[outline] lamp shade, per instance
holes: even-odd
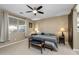
[[[65,29],[63,28],[60,29],[61,32],[65,32]]]
[[[38,28],[35,28],[35,30],[38,34],[39,32]]]

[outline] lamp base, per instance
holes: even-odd
[[[62,35],[64,38],[64,33],[62,31]]]

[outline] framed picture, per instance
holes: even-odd
[[[30,21],[29,23],[29,28],[32,28],[32,24],[33,25]]]
[[[77,32],[79,32],[79,12],[77,15]]]

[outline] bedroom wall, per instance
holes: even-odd
[[[26,36],[32,33],[33,31],[34,33],[35,25],[34,21],[30,20],[28,20],[26,21],[27,25],[27,31]],[[32,28],[29,28],[29,22],[32,23]]]
[[[29,28],[29,22],[33,23],[34,22],[27,18],[24,19],[26,23],[26,32],[15,32],[11,34],[10,33],[9,40],[20,40],[25,39],[25,36],[28,36],[29,33],[33,31],[33,28]],[[15,15],[14,17],[16,17]],[[17,17],[19,17],[18,15]],[[12,16],[13,16],[13,15],[12,14]]]
[[[11,33],[9,36],[9,40],[17,40],[15,41],[21,40],[26,38],[24,37],[29,35],[29,32],[30,34],[33,30],[33,28],[29,28],[29,22],[34,23],[29,19],[23,19],[27,21],[25,21],[26,23],[26,32],[17,32],[19,31]]]
[[[64,32],[66,40],[67,42],[68,38],[68,16],[65,15],[65,16],[52,17],[50,18],[44,19],[37,21],[36,22],[36,27],[38,27],[38,30],[41,32],[50,33],[54,33],[59,35],[61,32],[60,33],[60,28],[63,28],[61,27],[65,28],[66,32]]]
[[[33,21],[30,19],[29,18],[18,15],[17,15],[13,13],[9,12],[9,16],[10,15],[17,17],[22,18],[25,20],[26,20],[26,27],[27,25],[26,29],[25,36],[27,36],[32,32],[34,31],[34,21]],[[31,28],[29,28],[29,22],[33,23],[33,27]]]
[[[21,32],[13,33],[13,34],[9,36],[8,31],[8,15],[13,15],[11,16],[19,17],[19,15],[15,16],[17,15],[11,14],[8,12],[4,10],[5,11],[1,10],[0,11],[0,42],[4,42],[8,40],[13,40],[11,39],[16,40],[14,39],[19,40],[21,40],[25,38],[25,36],[26,36],[32,31],[33,31],[34,26],[33,28],[29,28],[29,22],[34,22],[30,20],[31,19],[25,18],[26,22],[26,27],[27,25],[26,30],[25,34],[24,32],[20,33]],[[20,16],[20,18],[21,18],[21,17]]]

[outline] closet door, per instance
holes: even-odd
[[[70,46],[73,50],[73,9],[70,14],[68,16],[68,38],[69,36],[68,41]]]

